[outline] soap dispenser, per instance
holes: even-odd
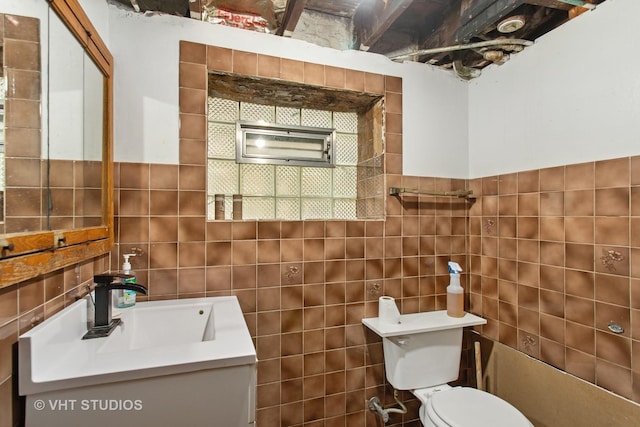
[[[136,292],[132,290],[125,290],[120,291],[122,292],[118,294],[117,303],[117,308],[126,308],[135,305],[136,301]],[[137,280],[135,276],[135,272],[131,268],[131,264],[128,258],[136,256],[136,254],[123,254],[124,261],[122,267],[122,273],[134,276],[123,280],[124,283],[137,283]]]
[[[464,291],[460,284],[460,273],[462,270],[459,264],[449,260],[448,265],[450,276],[450,283],[447,289],[447,314],[452,317],[464,317]]]

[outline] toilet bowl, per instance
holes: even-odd
[[[461,357],[463,328],[485,324],[486,320],[469,313],[460,318],[449,317],[444,310],[403,315],[391,322],[383,318],[366,318],[361,321],[382,338],[386,376],[389,383],[397,390],[409,390],[422,402],[419,413],[422,424],[427,427],[531,427],[532,425],[525,416],[509,403],[489,393],[468,387],[452,387],[447,384],[458,379]]]
[[[419,412],[421,423],[426,427],[529,427],[533,426],[523,414],[507,402],[489,393],[469,387],[452,387],[446,385],[415,390],[412,393],[422,402]]]

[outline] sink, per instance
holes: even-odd
[[[142,304],[134,310],[126,310],[119,316],[113,316],[122,320],[112,333],[98,349],[98,353],[120,352],[155,347],[170,347],[183,344],[196,343],[215,339],[215,331],[213,311],[213,302],[179,304],[175,303],[156,304],[151,306]]]
[[[146,302],[141,302],[112,316],[122,321],[108,337],[82,340],[89,326],[88,319],[92,319],[92,303],[90,298],[81,299],[19,337],[19,394],[27,396],[27,426],[48,425],[57,417],[58,425],[96,425],[90,412],[77,411],[43,410],[32,405],[56,402],[64,398],[66,402],[79,402],[93,397],[92,402],[129,395],[144,403],[144,412],[132,414],[103,413],[105,425],[179,425],[183,420],[177,418],[182,403],[189,412],[190,420],[199,416],[192,408],[202,408],[201,420],[206,423],[213,414],[224,413],[227,418],[236,415],[232,407],[240,406],[236,418],[224,421],[224,425],[252,425],[255,410],[256,352],[237,298],[230,296]],[[153,415],[154,419],[142,418]]]
[[[133,307],[121,311],[122,322],[108,337],[89,340],[81,340],[87,329],[91,299],[81,299],[19,337],[19,382],[20,394],[24,395],[73,387],[84,386],[156,375],[160,373],[169,374],[236,364],[255,363],[256,353],[237,299],[233,296],[146,302],[139,302]]]

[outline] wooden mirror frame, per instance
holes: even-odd
[[[99,256],[111,250],[114,243],[113,170],[113,112],[113,57],[77,0],[48,0],[51,7],[65,24],[104,75],[104,124],[102,158],[102,209],[103,225],[95,227],[0,235],[0,288],[4,287]]]

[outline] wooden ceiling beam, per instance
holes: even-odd
[[[284,11],[282,23],[276,32],[276,35],[282,36],[285,31],[294,31],[296,26],[305,7],[306,0],[288,0]]]
[[[460,25],[461,13],[464,8],[461,0],[452,0],[447,6],[440,18],[440,24],[435,27],[433,31],[428,34],[418,42],[420,49],[427,49],[452,45],[455,44],[455,33]]]
[[[527,1],[524,0],[483,0],[473,3],[473,6],[463,11],[461,15],[460,28],[456,31],[454,43],[464,43],[468,41],[473,37],[481,33],[486,29],[508,15]]]
[[[415,0],[377,0],[371,5],[365,2],[357,9],[353,19],[354,25],[354,32],[356,36],[356,46],[372,46],[390,27]]]
[[[545,7],[555,9],[559,9],[568,11],[575,6],[573,6],[568,4],[557,0],[526,0],[526,3],[532,5]]]
[[[475,36],[479,35],[492,25],[524,3],[524,0],[455,0],[450,2],[447,8],[441,16],[441,25],[434,31],[429,34],[419,42],[420,49],[427,49],[450,46],[464,43]],[[428,62],[438,63],[443,57],[453,55],[444,53],[434,55],[428,58]]]

